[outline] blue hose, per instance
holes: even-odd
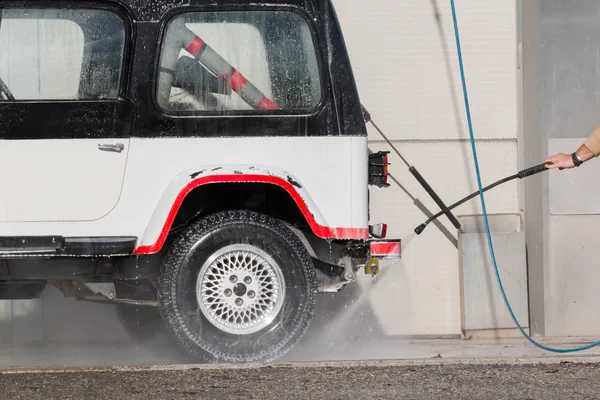
[[[474,137],[465,77],[462,56],[457,19],[456,14],[454,0],[450,0],[451,5],[459,64],[465,104],[468,124],[472,149],[480,196],[483,212],[486,230],[487,239],[496,277],[503,299],[512,319],[524,337],[528,339],[531,343],[540,348],[551,352],[564,353],[568,353],[582,351],[600,345],[600,341],[595,342],[584,346],[567,349],[558,349],[545,346],[537,342],[526,333],[521,326],[515,316],[505,293],[499,274],[490,233],[488,220],[484,197]]]

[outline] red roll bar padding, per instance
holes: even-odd
[[[194,36],[185,49],[199,61],[219,76],[246,102],[256,109],[263,110],[276,110],[280,109],[277,104],[264,95],[261,91],[209,46],[200,38],[188,30]]]

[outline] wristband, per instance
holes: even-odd
[[[578,167],[583,163],[581,159],[577,153],[578,152],[573,152],[571,156],[575,167]]]

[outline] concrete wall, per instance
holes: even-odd
[[[408,0],[401,2],[389,0],[335,0],[335,5],[341,21],[363,104],[369,109],[378,125],[449,205],[477,189],[476,179],[466,119],[449,0]],[[439,210],[396,155],[393,155],[391,171],[404,187],[393,186],[383,190],[372,190],[372,221],[387,221],[390,225],[389,236],[404,239],[403,260],[372,289],[371,300],[386,333],[397,335],[460,335],[460,291],[456,230],[445,217],[440,219],[447,233],[430,224],[421,236],[413,236],[413,229],[427,218],[413,203],[416,197],[433,213]],[[475,136],[477,140],[477,152],[484,185],[516,172],[518,165],[519,102],[517,51],[517,2],[508,0],[496,1],[457,0],[456,5]],[[487,213],[519,213],[518,183],[514,181],[486,193]],[[455,215],[481,214],[480,202],[477,198],[456,209]],[[376,151],[389,148],[370,126],[371,148]]]
[[[600,275],[596,251],[600,234],[600,191],[595,183],[600,172],[600,165],[596,159],[580,168],[547,175],[544,189],[547,196],[547,202],[543,210],[546,220],[546,262],[544,266],[545,300],[545,335],[571,336],[600,335],[600,320],[594,317],[594,311],[600,301],[598,286]],[[593,0],[582,0],[575,2],[566,2],[562,0],[546,0],[540,3],[540,59],[538,71],[540,82],[540,133],[543,151],[550,153],[575,151],[600,123],[600,2]]]

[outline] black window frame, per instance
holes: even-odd
[[[96,99],[92,98],[74,99],[20,99],[10,100],[0,99],[0,103],[73,103],[85,103],[114,102],[126,98],[130,81],[132,55],[134,48],[134,20],[129,10],[119,3],[107,1],[62,1],[50,2],[42,0],[19,0],[15,1],[7,0],[0,0],[0,12],[4,9],[54,9],[77,10],[96,10],[107,11],[112,13],[121,19],[123,26],[124,38],[117,92],[116,98],[108,98]],[[81,83],[82,77],[80,74],[77,79]]]
[[[313,17],[303,8],[291,4],[273,5],[246,4],[237,6],[229,5],[183,6],[173,7],[160,18],[158,38],[156,45],[150,82],[151,104],[158,114],[169,119],[179,119],[255,117],[268,118],[297,117],[310,117],[318,115],[327,106],[329,101],[330,83],[325,72],[324,55],[319,45],[317,29],[313,21]],[[309,109],[252,110],[172,110],[164,109],[158,102],[158,81],[162,48],[168,25],[173,19],[182,15],[198,13],[249,12],[263,12],[266,11],[293,12],[303,19],[309,30],[316,59],[319,80],[320,98],[316,105]]]

